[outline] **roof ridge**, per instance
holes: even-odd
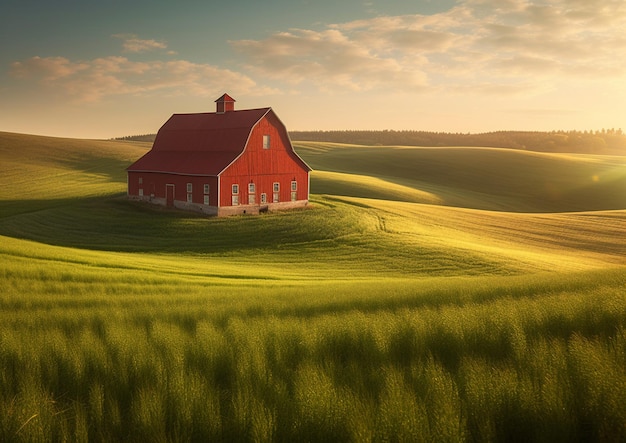
[[[175,113],[171,116],[178,115],[176,116],[203,115],[222,115],[242,113],[252,111],[262,111],[266,112],[273,108],[269,107],[265,107],[261,108],[257,108],[237,110],[230,111],[227,113],[219,113],[214,111],[212,112],[207,112]]]

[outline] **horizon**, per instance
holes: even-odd
[[[208,5],[196,0],[174,5],[166,2],[100,3],[94,1],[54,4],[36,0],[9,4],[0,19],[0,95],[0,131],[60,137],[106,139],[156,132],[173,113],[214,112],[214,100],[226,91],[237,100],[237,109],[272,107],[290,131],[392,130],[481,134],[502,131],[584,131],[626,127],[626,42],[622,37],[626,22],[626,4],[618,1],[540,0],[458,0],[405,2],[401,0],[296,1],[276,0],[263,4],[242,0],[235,5]]]

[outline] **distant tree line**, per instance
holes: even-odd
[[[154,142],[155,138],[156,138],[156,134],[144,134],[142,135],[135,135],[120,137],[114,138],[114,140],[134,141],[149,142]]]
[[[455,133],[406,130],[347,130],[325,131],[290,131],[289,135],[293,141],[315,141],[379,146],[390,145],[419,146],[430,147],[458,146],[485,147],[496,147],[555,153],[563,152],[593,154],[618,155],[626,155],[626,136],[621,129],[603,129],[594,131],[553,131],[549,132],[529,131],[500,131],[474,134],[468,133]],[[124,140],[150,142],[154,141],[156,134],[143,134],[116,138],[116,140]]]

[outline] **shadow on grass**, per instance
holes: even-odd
[[[105,251],[185,253],[228,253],[249,250],[284,247],[289,245],[331,240],[351,233],[359,222],[351,213],[330,208],[319,208],[315,210],[299,210],[255,216],[237,216],[225,218],[218,218],[185,211],[165,209],[157,206],[129,201],[122,193],[114,196],[86,198],[73,198],[53,200],[19,200],[2,202],[2,212],[0,218],[0,235],[31,240],[53,245]]]

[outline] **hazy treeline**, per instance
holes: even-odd
[[[344,130],[322,131],[289,131],[292,140],[301,141],[309,141],[330,142],[367,145],[381,145],[432,146],[466,146],[497,147],[546,152],[563,152],[601,154],[626,155],[626,134],[620,129],[604,129],[595,131],[554,131],[550,132],[528,131],[501,131],[475,134],[469,133],[455,133],[406,130]],[[116,140],[125,140],[153,142],[157,134],[143,134],[116,138]]]
[[[156,134],[145,134],[141,135],[133,135],[114,138],[114,140],[134,141],[149,142],[154,142],[155,138],[156,138]]]

